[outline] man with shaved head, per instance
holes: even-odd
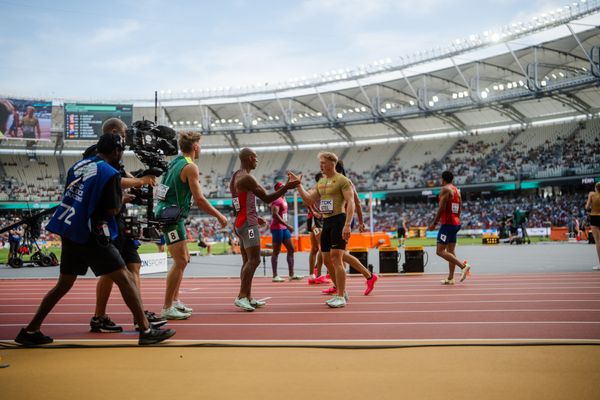
[[[240,239],[243,264],[241,272],[241,283],[239,293],[233,304],[246,311],[253,311],[257,308],[265,305],[264,302],[254,299],[251,294],[252,280],[256,269],[260,263],[260,236],[258,226],[266,222],[258,216],[256,208],[256,197],[268,204],[284,195],[287,191],[296,187],[300,184],[300,180],[290,173],[287,183],[271,194],[267,194],[265,190],[250,173],[257,167],[258,159],[256,152],[248,148],[243,148],[239,154],[241,166],[233,175],[230,184],[233,205],[236,216],[234,227],[235,233]]]

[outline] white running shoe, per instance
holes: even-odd
[[[167,309],[163,309],[160,314],[162,319],[163,318],[169,320],[184,320],[190,318],[191,314],[182,312],[173,306],[171,306],[171,307]]]
[[[260,308],[266,305],[266,302],[264,301],[258,300],[253,298],[251,299],[250,300],[250,305],[255,308]]]
[[[300,275],[295,275],[295,274],[288,278],[291,280],[302,280],[304,277]]]
[[[600,265],[592,267],[592,270],[600,270]]]
[[[471,267],[465,260],[463,265],[465,266],[462,270],[461,275],[460,282],[463,282],[467,277],[471,275],[470,273]]]
[[[174,307],[181,312],[185,313],[190,314],[193,312],[193,309],[187,306],[182,302],[180,300],[176,300],[173,304]]]
[[[240,298],[236,298],[234,302],[234,305],[244,310],[245,311],[253,312],[255,309],[251,304],[249,300],[245,297],[241,299]]]
[[[272,282],[281,283],[281,282],[285,282],[285,279],[280,277],[281,276],[276,276],[272,278]]]
[[[327,305],[332,308],[341,308],[346,306],[346,301],[344,297],[338,296],[336,295],[331,299],[326,302]]]
[[[454,279],[447,279],[447,278],[443,280],[440,282],[444,285],[454,285],[455,282]]]

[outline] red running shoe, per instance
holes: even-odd
[[[331,287],[322,291],[323,294],[332,295],[336,294],[337,292],[337,288],[334,286]]]
[[[373,290],[376,282],[378,280],[378,276],[376,274],[372,274],[372,277],[366,281],[367,288],[365,290],[364,295],[366,296],[370,294]]]
[[[333,283],[332,282],[328,275],[324,276],[322,275],[317,278],[316,279],[320,282],[318,283],[327,284]]]
[[[319,284],[322,282],[318,279],[320,278],[309,278],[308,280],[308,284],[311,285]]]

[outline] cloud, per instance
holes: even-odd
[[[92,34],[89,41],[96,44],[107,43],[113,42],[117,40],[121,40],[121,41],[129,35],[141,29],[141,25],[138,21],[134,20],[126,20],[118,24],[118,25],[110,27],[104,27],[97,30]]]

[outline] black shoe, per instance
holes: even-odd
[[[144,312],[152,328],[159,328],[167,324],[168,320],[162,318],[153,312],[147,311],[148,310],[144,311]],[[140,330],[139,324],[138,323],[134,321],[134,326],[136,330]]]
[[[138,345],[147,345],[156,344],[168,339],[174,335],[176,331],[172,329],[167,329],[165,330],[150,328],[150,330],[146,332],[140,332],[139,340]]]
[[[90,321],[90,331],[98,333],[118,333],[123,331],[123,328],[121,326],[117,325],[107,316],[102,316],[100,317],[92,317]]]
[[[28,333],[26,329],[23,327],[14,341],[17,343],[27,346],[33,346],[47,344],[52,343],[53,339],[50,337],[45,335],[39,331],[32,333]]]

